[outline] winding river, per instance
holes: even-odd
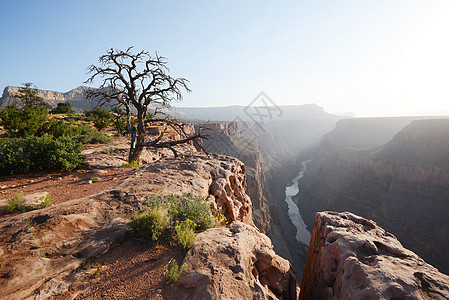
[[[292,222],[297,229],[296,237],[297,241],[301,242],[307,245],[309,245],[311,234],[306,228],[306,226],[300,214],[298,206],[293,202],[292,197],[299,193],[299,189],[298,182],[303,176],[307,168],[307,164],[311,161],[305,161],[301,162],[301,169],[298,175],[292,180],[293,184],[286,187],[285,190],[286,197],[285,201],[287,202],[288,206],[288,214]]]

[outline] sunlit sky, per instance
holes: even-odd
[[[353,112],[357,116],[381,116],[449,113],[449,0],[362,0],[266,1],[82,1],[27,1],[3,0],[1,4],[0,30],[1,46],[0,90],[9,85],[18,86],[25,82],[33,82],[38,88],[66,92],[82,84],[87,78],[86,69],[110,48],[125,49],[132,45],[137,50],[157,51],[168,58],[172,76],[189,78],[191,91],[178,106],[213,106],[248,105],[262,90],[278,105],[315,103],[331,113]]]

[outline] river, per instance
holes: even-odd
[[[307,165],[311,160],[301,162],[301,169],[298,175],[292,180],[293,184],[286,187],[285,190],[286,197],[285,201],[287,202],[288,206],[288,214],[292,222],[295,226],[297,230],[296,237],[297,241],[301,242],[307,245],[309,245],[311,234],[306,228],[306,226],[300,214],[298,206],[293,202],[292,197],[298,194],[299,190],[298,181],[303,177],[304,173],[307,169]]]

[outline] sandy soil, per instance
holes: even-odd
[[[178,262],[182,261],[184,254],[175,247],[159,246],[151,246],[147,242],[138,240],[132,234],[123,244],[115,246],[104,255],[93,260],[93,266],[89,270],[79,269],[76,273],[71,276],[77,279],[70,287],[68,292],[52,298],[56,299],[165,299],[179,299],[179,295],[176,288],[172,285],[165,282],[165,267],[171,259],[175,258]]]
[[[122,243],[111,248],[106,254],[95,258],[94,262],[99,264],[88,270],[81,268],[70,275],[73,279],[73,284],[69,287],[69,291],[53,298],[56,299],[178,299],[179,295],[174,287],[165,282],[165,266],[173,257],[180,263],[184,257],[177,247],[161,246],[152,246],[147,242],[138,240],[130,231],[128,238]],[[19,192],[25,195],[40,192],[47,192],[56,200],[52,205],[57,205],[63,202],[91,195],[113,187],[136,172],[133,167],[124,167],[118,168],[110,167],[101,169],[85,170],[80,170],[72,172],[46,172],[0,177],[0,199],[9,199],[14,193]],[[97,177],[98,181],[94,183],[87,183],[93,177]],[[2,215],[0,221],[9,217],[12,215]],[[95,273],[99,267],[99,272]]]

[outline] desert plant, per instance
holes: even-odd
[[[21,193],[17,192],[16,192],[13,197],[12,197],[7,200],[7,204],[5,208],[8,213],[11,213],[18,210],[23,210],[23,207],[26,201]]]
[[[99,262],[94,260],[88,259],[83,264],[82,263],[80,267],[86,270],[89,270],[95,267],[97,267],[97,269],[95,272],[96,276],[98,271],[98,273],[101,272],[97,270],[102,269],[101,268],[102,264]]]
[[[25,137],[32,136],[38,134],[42,127],[48,119],[47,112],[45,108],[39,106],[23,110],[18,109],[16,106],[9,106],[4,109],[0,110],[0,125],[2,125],[6,131],[6,135],[11,138],[18,137]]]
[[[50,114],[63,114],[68,115],[73,114],[75,113],[72,108],[71,104],[67,102],[61,102],[63,103],[58,103],[57,106],[50,111]]]
[[[120,166],[123,167],[138,167],[138,162],[136,161],[132,161],[130,162],[124,163]]]
[[[193,245],[195,241],[195,234],[194,230],[196,226],[196,224],[192,221],[188,219],[187,219],[183,221],[176,221],[175,230],[178,243],[184,250],[186,250],[190,249]]]
[[[111,122],[112,117],[112,113],[107,110],[101,108],[101,107],[97,107],[92,110],[91,111],[87,110],[84,112],[86,117],[86,120],[91,121],[93,122],[94,126],[97,130],[101,131],[109,126]]]
[[[75,134],[74,139],[83,144],[106,144],[111,142],[112,138],[104,133],[102,133],[91,127],[87,125],[83,125],[79,127],[78,126],[78,131],[76,135]]]
[[[22,139],[11,139],[0,141],[0,174],[10,174],[53,169],[70,171],[82,166],[84,162],[84,157],[80,154],[83,146],[70,138],[64,137],[53,139],[52,136],[45,135],[41,137],[29,137]]]
[[[223,214],[219,213],[214,211],[213,213],[214,219],[214,227],[224,227],[228,225],[229,221]]]
[[[157,241],[159,237],[169,224],[171,219],[166,208],[162,207],[156,207],[158,208],[151,209],[147,211],[142,212],[136,216],[133,217],[130,226],[139,236],[146,239],[150,239],[153,241]]]
[[[52,204],[56,199],[52,198],[50,194],[45,195],[47,196],[43,196],[39,199],[42,200],[40,207],[41,208],[45,208],[51,206]]]
[[[166,282],[168,283],[172,283],[176,282],[183,271],[188,267],[187,263],[184,263],[180,268],[176,261],[174,258],[173,260],[166,265]]]
[[[38,95],[39,91],[36,86],[29,82],[27,83],[23,83],[23,87],[20,87],[18,93],[14,95],[15,97],[19,99],[20,104],[24,107],[25,111],[27,109],[32,109],[37,107],[41,107],[45,109],[50,108],[50,106],[43,98]]]
[[[96,177],[92,177],[91,179],[93,183],[94,183],[98,182],[99,178],[95,176]]]
[[[175,221],[176,220],[183,221],[188,219],[193,221],[196,225],[195,230],[199,231],[203,231],[209,228],[213,227],[213,218],[211,209],[210,205],[203,200],[201,196],[194,197],[194,196],[190,194],[186,194],[178,198],[173,197],[173,201],[170,207],[169,211]]]

